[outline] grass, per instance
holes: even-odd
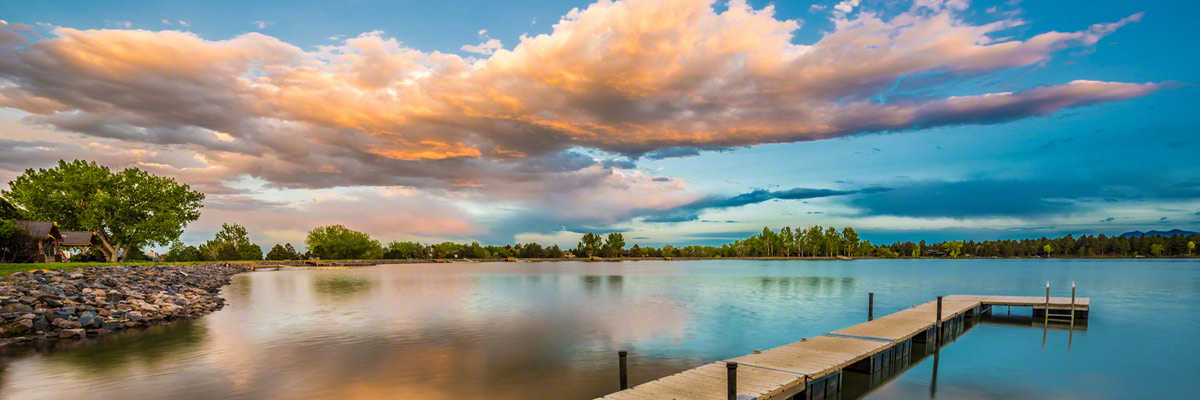
[[[100,267],[126,265],[155,265],[170,264],[174,265],[181,264],[198,264],[207,262],[179,262],[171,263],[147,261],[145,262],[125,262],[119,263],[97,262],[80,262],[58,263],[0,263],[0,277],[7,276],[17,272],[29,271],[45,269],[48,270],[69,270],[86,267]]]

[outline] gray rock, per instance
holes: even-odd
[[[30,305],[22,303],[12,303],[4,306],[3,308],[3,312],[8,313],[29,313],[33,311],[33,309]]]
[[[86,333],[84,329],[65,329],[57,336],[62,339],[80,339],[84,337]]]

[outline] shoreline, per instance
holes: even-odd
[[[71,270],[39,270],[19,272],[0,279],[0,348],[16,343],[26,343],[47,340],[76,340],[181,320],[193,319],[224,308],[224,300],[217,293],[231,282],[232,276],[249,270],[249,264],[208,263],[185,265],[168,264],[125,266],[88,267]]]

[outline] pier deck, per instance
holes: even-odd
[[[888,357],[899,357],[902,350],[906,355],[913,341],[920,342],[932,337],[937,317],[937,301],[932,301],[879,318],[826,334],[728,360],[714,362],[604,396],[604,400],[727,399],[727,362],[737,362],[737,399],[742,400],[764,400],[799,399],[806,390],[813,389],[805,398],[821,398],[812,394],[838,391],[841,384],[840,373],[852,365],[875,362],[874,356],[883,352]],[[964,314],[978,315],[989,306],[1024,306],[1045,309],[1047,305],[1046,297],[953,295],[943,297],[941,322],[944,328],[951,326]],[[1089,308],[1088,298],[1075,298],[1073,307],[1071,298],[1051,297],[1048,304],[1051,310],[1074,310],[1085,315]]]

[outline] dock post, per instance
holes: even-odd
[[[936,318],[935,327],[935,350],[940,346],[942,331],[942,296],[937,296]]]
[[[1045,306],[1044,313],[1045,323],[1048,324],[1048,320],[1050,300],[1050,283],[1051,282],[1047,281],[1046,288]]]
[[[738,367],[738,362],[726,362],[727,370],[727,378],[728,394],[727,396],[728,400],[737,400],[737,375],[736,371]]]
[[[1072,287],[1071,304],[1070,308],[1071,318],[1071,324],[1073,328],[1075,317],[1075,309],[1076,289],[1075,284],[1076,283],[1072,282]]]
[[[627,370],[627,351],[623,350],[618,352],[619,358],[619,375],[620,389],[624,390],[628,388]]]
[[[869,295],[868,314],[868,321],[872,321],[873,319],[873,305],[874,293],[870,291]]]

